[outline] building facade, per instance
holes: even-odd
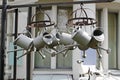
[[[73,50],[68,51],[67,55],[65,58],[61,53],[56,56],[51,57],[52,50],[48,50],[49,52],[42,51],[44,55],[45,53],[46,58],[44,59],[38,54],[34,52],[32,52],[31,56],[31,79],[34,80],[49,80],[47,79],[52,77],[50,76],[56,75],[56,76],[60,75],[61,78],[69,78],[70,80],[74,79],[75,80],[79,80],[81,74],[87,73],[89,69],[95,71],[97,66],[98,66],[98,57],[97,53],[95,49],[89,49],[86,51],[87,55],[88,56],[84,59],[82,57],[82,55],[83,51],[82,51],[77,48]],[[119,55],[120,51],[119,49],[120,45],[120,36],[119,38],[120,30],[120,22],[119,24],[120,18],[120,11],[119,6],[120,8],[120,2],[119,0],[115,0],[115,1],[108,3],[100,3],[84,4],[84,6],[82,7],[89,8],[91,12],[87,11],[86,11],[90,17],[91,17],[97,20],[97,24],[94,26],[103,28],[105,36],[105,39],[102,45],[105,49],[111,48],[111,53],[107,55],[106,51],[102,50],[101,49],[102,57],[102,68],[104,73],[107,74],[109,70],[119,70],[120,68],[120,53]],[[72,12],[80,7],[80,4],[74,4],[72,5],[56,5],[46,6],[42,6],[41,9],[50,16],[51,20],[55,22],[60,31],[66,32],[66,26],[67,20],[70,18],[69,13],[73,13]],[[14,40],[12,36],[10,36],[14,31],[14,20],[15,22],[14,16],[15,14],[10,11],[8,13],[7,19],[8,17],[7,24],[7,35],[8,33],[7,40],[7,51],[13,50],[13,44]],[[19,9],[18,29],[18,33],[22,33],[27,25],[27,18],[28,14],[27,12],[27,8],[23,8],[25,9]],[[17,61],[17,78],[20,79],[26,79],[26,56],[24,56]],[[7,78],[13,78],[13,52],[8,52],[10,53],[5,56],[7,56],[6,61],[6,66],[7,64],[6,70]],[[63,2],[74,1],[72,0],[59,0],[61,1],[55,0],[50,1],[48,0],[32,0],[24,1],[20,0],[16,0],[14,1],[10,1],[9,4],[13,4],[32,3],[38,2],[42,3],[49,2]],[[38,19],[37,20],[41,19],[43,20],[47,19],[47,15],[41,14],[34,18]],[[34,39],[37,35],[38,30],[34,28],[32,28],[32,35]],[[91,27],[89,28],[85,28],[90,35],[94,29],[95,28]],[[18,51],[18,56],[22,55],[25,51]],[[34,6],[33,11],[33,15],[38,11]],[[84,62],[80,64],[76,62],[79,61],[77,60],[84,60]],[[62,47],[57,48],[62,50]],[[45,29],[40,29],[40,31],[44,30]],[[73,0],[76,1],[81,1],[79,0]]]

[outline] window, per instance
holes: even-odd
[[[34,64],[36,69],[37,68],[45,68],[50,69],[51,63],[51,54],[47,52],[46,52],[43,50],[40,51],[47,57],[44,59],[43,59],[39,53],[35,53]],[[41,13],[43,14],[36,15],[37,17],[38,22],[39,20],[43,20],[47,18],[45,14]],[[43,9],[45,10],[41,9],[46,13],[50,16],[51,19],[51,11],[48,7],[48,9]],[[39,31],[42,32],[42,30],[46,29],[44,28],[36,28],[36,36],[40,35],[38,33]]]
[[[108,36],[109,44],[109,48],[111,48],[111,53],[109,55],[109,68],[117,68],[117,57],[116,46],[117,42],[116,39],[117,33],[116,35],[117,23],[117,19],[118,21],[117,16],[119,16],[115,13],[108,13],[108,27],[109,25],[108,30]]]
[[[66,7],[68,8],[60,8],[59,6],[58,11],[58,26],[59,30],[64,32],[67,31],[66,28],[67,30],[66,25],[66,24],[70,14],[68,14],[72,12],[72,8]],[[67,54],[66,58],[65,56],[64,58],[63,54],[59,54],[57,57],[57,62],[56,65],[57,63],[57,68],[63,68],[61,69],[66,68],[72,68],[72,51],[68,51]]]
[[[56,64],[56,68],[59,69],[69,69],[67,68],[71,69],[72,67],[72,51],[68,51],[67,54],[68,54],[67,57],[64,57],[63,54],[59,54],[53,58],[55,58],[55,60],[52,60],[51,54],[46,52],[43,52],[46,56],[45,60],[44,58],[43,60],[39,54],[35,54],[35,61],[34,59],[35,63],[34,61],[35,68],[47,68],[48,69],[49,68],[50,69],[52,64],[54,64],[52,63]],[[66,24],[68,19],[69,13],[73,12],[72,11],[72,8],[66,7],[63,8],[59,7],[58,6],[57,12],[57,17],[56,15],[57,19],[56,23],[57,21],[57,26],[59,29],[59,30],[64,32],[65,30],[66,32]],[[44,8],[43,11],[44,9],[45,13],[47,13],[50,17],[51,19],[53,15],[52,16],[52,12],[51,8]],[[46,19],[46,16],[45,16],[41,14],[37,17],[37,20],[42,19]],[[37,33],[38,29],[36,29],[36,35]],[[39,29],[41,30],[42,30],[44,29]]]

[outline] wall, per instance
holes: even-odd
[[[8,2],[8,4],[16,4],[14,5],[19,4],[24,4],[37,2],[39,0],[13,0],[15,1],[11,0],[13,1]]]
[[[75,49],[73,52],[73,63],[72,61],[73,65],[73,76],[74,80],[79,80],[79,75],[87,72],[89,66],[90,68],[91,66],[92,70],[94,69],[95,71],[95,65],[87,65],[79,64],[78,65],[77,60],[81,60],[82,58],[81,57],[82,53],[81,55],[82,51],[78,49]],[[86,4],[82,7],[89,8],[88,11],[86,8],[87,15],[90,17],[95,19],[95,13],[96,15],[95,11],[96,7],[95,4]],[[73,7],[73,11],[81,7],[80,6],[79,4],[78,4],[74,4]],[[91,31],[91,27],[87,26],[86,30],[90,35],[92,30],[93,32],[93,27]],[[80,0],[73,0],[76,1],[82,1]],[[92,59],[93,62],[95,59]],[[78,13],[77,16],[79,15]],[[94,52],[93,54],[95,55]],[[90,8],[90,12],[89,10]],[[83,29],[84,31],[84,28]],[[88,58],[88,60],[89,60],[89,59]]]

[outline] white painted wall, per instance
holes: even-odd
[[[81,54],[80,56],[80,51],[77,47],[77,49],[73,50],[72,56],[73,62],[72,61],[73,65],[72,67],[73,71],[73,76],[74,80],[79,80],[79,76],[81,70],[82,71],[80,68],[80,64],[77,63],[77,60],[81,60],[80,59]]]
[[[56,23],[57,23],[57,5],[53,5],[52,8],[52,16],[51,20]],[[56,69],[56,56],[52,57],[51,58],[51,69]],[[54,26],[51,28],[54,29]]]
[[[103,48],[108,49],[108,8],[103,8],[102,12],[101,21],[101,25],[104,31],[105,40],[104,41],[102,47],[105,47]],[[102,59],[103,69],[105,73],[106,74],[108,70],[108,55],[105,51],[101,50],[102,56],[103,54]]]
[[[39,0],[15,0],[12,2],[13,1],[7,3],[9,4],[13,4],[17,5],[18,4],[22,4],[33,3]]]
[[[81,52],[78,48],[74,50],[73,51],[73,63],[72,61],[73,65],[72,68],[73,66],[73,76],[74,80],[79,80],[79,75],[85,72],[87,72],[88,68],[89,67],[90,67],[95,70],[95,65],[87,65],[79,64],[78,65],[77,60],[81,60]],[[86,10],[88,17],[93,18],[95,19],[96,13],[95,14],[96,10],[96,5],[94,4],[84,4],[83,8],[84,6],[84,8],[88,8],[90,9],[86,9]],[[91,27],[87,27],[86,30],[91,36],[92,31],[91,33],[91,31],[95,30],[92,28],[91,30]],[[73,5],[73,11],[79,8],[80,8],[80,4],[77,4]],[[73,0],[76,1],[83,1],[81,0]],[[78,13],[77,15],[79,15]],[[83,29],[84,29],[84,28],[83,27]],[[94,60],[94,59],[93,58],[93,60]]]
[[[78,80],[79,79],[79,75],[85,72],[87,72],[88,69],[88,66],[90,67],[92,67],[93,65],[83,65],[83,64],[79,64],[77,63],[77,60],[83,60],[81,59],[81,53],[83,52],[79,50],[78,48],[73,51],[73,76],[75,80]],[[86,10],[88,17],[90,17],[95,19],[95,9],[96,7],[95,7],[95,4],[87,4],[83,6],[84,8],[90,8],[85,10]],[[78,4],[73,5],[73,11],[77,9],[80,8],[80,5]],[[91,35],[92,32],[91,31],[93,31],[93,29],[91,30],[91,27],[87,27],[86,31]],[[75,0],[75,1],[78,1],[78,0]],[[80,1],[80,0],[79,1]]]
[[[120,4],[120,0],[116,0],[113,2],[119,2]]]

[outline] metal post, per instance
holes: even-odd
[[[14,35],[14,39],[18,38],[17,37],[18,29],[18,9],[15,9],[15,26],[14,30],[15,28],[14,32],[15,31]],[[18,51],[14,51],[14,66],[13,75],[13,79],[16,80],[17,78],[16,79],[17,71],[17,58],[16,60],[17,54],[17,52]],[[17,46],[14,46],[14,49],[16,50],[17,48]]]
[[[31,54],[28,54],[27,57],[27,68],[26,66],[27,70],[26,68],[27,72],[26,75],[27,75],[26,79],[27,78],[26,80],[31,80]],[[28,10],[28,23],[27,21],[28,25],[31,21],[32,13],[32,7],[29,7]],[[30,33],[31,32],[31,28],[27,27],[27,29]]]
[[[81,0],[83,1],[78,1],[64,2],[55,2],[41,3],[29,4],[15,5],[9,5],[8,8],[16,8],[29,7],[33,7],[40,6],[53,5],[65,5],[76,4],[85,3],[83,4],[94,3],[100,3],[111,2],[115,0],[91,0],[85,1],[87,0]]]
[[[74,1],[70,2],[55,2],[41,3],[29,4],[25,4],[15,5],[17,4],[12,5],[8,5],[7,8],[8,9],[13,8],[17,8],[30,7],[42,6],[51,5],[66,5],[75,4],[79,4],[84,3],[84,4],[97,3],[102,3],[111,2],[115,0],[90,0],[86,1],[82,0],[84,1],[78,1],[72,2]],[[2,9],[2,6],[0,4],[0,9]]]
[[[1,22],[1,35],[0,40],[1,38],[0,49],[0,80],[4,80],[5,70],[4,71],[5,67],[5,53],[6,45],[5,47],[6,35],[7,28],[6,23],[6,14],[7,4],[7,0],[3,0],[2,5],[2,9]]]

